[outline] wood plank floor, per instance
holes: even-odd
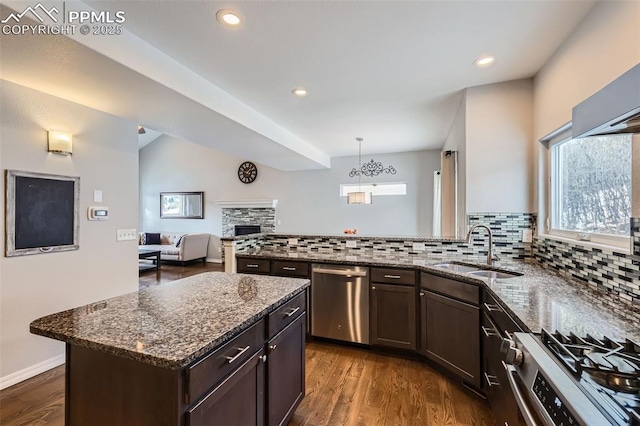
[[[153,270],[144,271],[139,273],[139,287],[144,288],[157,285],[204,272],[216,271],[223,272],[224,270],[224,265],[219,263],[208,263],[196,262],[183,267],[179,264],[174,264],[162,263],[160,269],[160,273],[158,274]]]
[[[422,362],[373,353],[367,350],[311,341],[306,348],[306,395],[289,425],[368,425],[495,425],[495,420],[489,407],[485,402],[472,395],[461,386],[445,377]]]
[[[364,350],[316,342],[307,344],[306,395],[289,425],[342,425],[493,425],[495,421],[488,405],[423,363],[374,353]],[[64,425],[64,366],[61,366],[0,392],[0,426],[51,425]]]

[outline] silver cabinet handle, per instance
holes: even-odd
[[[421,292],[419,293],[420,297],[426,296],[425,295],[425,293],[423,292]]]
[[[374,286],[371,287],[372,290],[376,290],[376,287]]]
[[[500,383],[498,381],[496,376],[490,375],[488,375],[485,371],[484,376],[485,376],[485,380],[488,386],[491,387],[495,386],[500,387]]]
[[[282,269],[288,271],[296,271],[296,268],[294,267],[283,266]]]
[[[384,275],[384,278],[393,279],[399,279],[402,277],[399,275]]]
[[[489,305],[488,303],[484,303],[484,306],[488,312],[503,312],[503,310],[497,305]]]
[[[231,357],[232,356],[228,356],[224,357],[229,361],[227,361],[229,365],[235,361],[247,351],[250,349],[250,346],[246,346],[245,348],[237,348],[238,352],[239,351],[235,356]]]
[[[499,333],[493,328],[488,328],[484,326],[481,327],[481,328],[486,337],[494,337],[499,336]]]
[[[270,351],[274,351],[277,347],[277,344],[273,344],[275,345],[270,345],[269,347]]]
[[[247,264],[246,267],[251,268],[257,268],[260,266],[257,264]]]
[[[502,364],[506,371],[509,384],[512,390],[514,396],[526,423],[529,426],[536,426],[536,422],[534,417],[525,399],[525,398],[517,384],[514,377],[517,373],[516,369],[512,366],[507,364],[502,360]]]
[[[312,271],[313,273],[333,275],[337,275],[351,277],[351,276],[356,277],[363,277],[367,276],[367,271],[345,270],[336,269],[320,268],[313,268]]]
[[[290,317],[294,315],[296,312],[300,310],[300,307],[297,307],[293,309],[289,312],[285,314],[286,317]]]

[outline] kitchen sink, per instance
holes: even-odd
[[[513,273],[508,273],[495,271],[485,270],[476,270],[467,273],[470,275],[492,279],[504,279],[516,277],[521,276],[521,274]]]
[[[443,263],[434,265],[436,267],[446,269],[457,272],[466,273],[472,271],[482,272],[483,271],[479,271],[477,267],[470,266],[452,263]]]

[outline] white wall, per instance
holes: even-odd
[[[162,231],[206,232],[212,234],[208,258],[220,258],[218,251],[222,224],[221,209],[214,203],[220,200],[279,199],[276,213],[278,222],[277,233],[316,233],[339,234],[343,229],[357,227],[362,235],[430,235],[432,224],[433,174],[440,166],[439,151],[426,151],[390,154],[363,155],[363,162],[373,158],[397,169],[397,175],[383,175],[373,179],[364,178],[362,182],[406,182],[408,194],[404,196],[375,197],[372,205],[347,205],[346,198],[339,196],[339,184],[344,183],[357,183],[357,178],[348,177],[349,171],[358,164],[357,156],[333,158],[331,169],[293,172],[283,172],[260,164],[257,181],[247,186],[237,179],[237,168],[244,159],[164,135],[140,151],[140,228],[147,232]],[[205,191],[205,218],[200,220],[159,219],[159,193],[164,191]]]
[[[535,77],[534,101],[535,105],[535,139],[537,140],[570,121],[572,107],[579,103],[640,62],[640,1],[606,1],[597,3],[584,20],[556,52]]]
[[[135,241],[116,243],[116,228],[136,228],[138,175],[137,132],[135,123],[17,85],[0,80],[0,163],[2,170],[9,169],[75,176],[81,177],[79,250],[74,251],[0,259],[0,388],[43,371],[62,361],[65,344],[29,333],[29,323],[39,317],[128,292],[138,290],[137,246]],[[74,138],[74,152],[72,158],[47,153],[47,129],[60,130],[72,133]],[[89,222],[86,218],[87,207],[92,204],[93,189],[103,189],[104,205],[109,207],[110,217],[107,222]],[[4,213],[4,196],[0,207]],[[1,226],[4,232],[4,219]]]
[[[458,207],[458,235],[464,235],[466,232],[466,166],[467,159],[466,148],[466,95],[467,91],[465,90],[462,97],[446,139],[443,150],[449,150],[458,151],[458,195],[457,199]]]
[[[628,1],[598,2],[573,33],[558,49],[552,57],[539,72],[534,79],[534,105],[535,141],[571,121],[572,108],[585,99],[640,62],[640,2]],[[538,165],[537,170],[538,200],[539,210],[538,229],[544,230],[545,226],[547,195],[545,178],[547,174],[548,152],[541,144],[536,143]],[[635,184],[640,174],[638,167],[634,167],[634,183],[633,187],[634,215],[640,214],[640,186]],[[634,165],[640,156],[638,137],[634,141]]]
[[[535,161],[533,137],[533,83],[531,79],[525,79],[470,88],[466,89],[466,211],[471,213],[480,212],[536,212],[534,188],[534,171]]]

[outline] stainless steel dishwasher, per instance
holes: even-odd
[[[369,344],[369,267],[312,264],[311,291],[311,334],[315,336],[357,343]]]

